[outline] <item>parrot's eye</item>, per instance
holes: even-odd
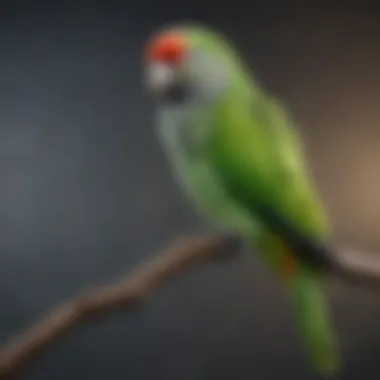
[[[184,39],[180,34],[172,32],[167,32],[156,37],[148,44],[145,52],[146,54],[146,58],[148,62],[162,62],[170,64],[180,64],[183,60],[185,54],[185,50],[186,44]]]

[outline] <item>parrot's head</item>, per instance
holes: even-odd
[[[217,32],[203,26],[195,25],[182,25],[165,28],[151,36],[144,48],[145,84],[149,94],[152,95],[153,99],[161,104],[185,104],[189,102],[211,100],[218,98],[229,86],[233,81],[233,74],[236,68],[237,56],[224,36]]]

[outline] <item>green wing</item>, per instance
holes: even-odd
[[[275,102],[263,98],[253,109],[240,102],[227,101],[217,111],[210,146],[211,159],[218,176],[233,199],[247,209],[265,225],[259,244],[263,257],[272,262],[274,268],[280,269],[281,247],[277,245],[277,236],[290,240],[290,251],[296,254],[303,253],[300,260],[306,263],[313,251],[317,256],[326,252],[315,251],[328,236],[328,225],[320,202],[309,178],[302,151],[296,133],[292,130],[284,112]],[[340,367],[340,355],[333,326],[325,301],[323,278],[308,265],[301,265],[290,280],[290,292],[294,305],[295,317],[305,345],[316,368],[323,373],[335,373]],[[304,245],[302,250],[293,247],[301,241]]]
[[[230,95],[219,103],[215,112],[213,131],[209,141],[208,151],[216,173],[231,197],[248,210],[266,226],[288,238],[291,243],[300,247],[299,252],[307,252],[305,256],[314,254],[313,259],[319,260],[326,254],[319,245],[329,238],[329,228],[323,208],[309,175],[305,162],[305,158],[295,130],[293,128],[284,110],[274,101],[267,97],[257,95],[253,104],[236,101],[232,98],[234,94]]]

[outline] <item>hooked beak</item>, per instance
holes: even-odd
[[[162,96],[170,87],[174,85],[175,81],[175,74],[174,69],[167,65],[160,63],[153,63],[147,67],[146,74],[146,86],[149,92],[156,96]]]
[[[178,75],[177,71],[169,65],[155,62],[149,65],[146,71],[146,85],[148,92],[152,94],[152,96],[159,100],[173,103],[180,102],[188,96],[189,89],[185,82]]]

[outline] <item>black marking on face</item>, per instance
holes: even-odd
[[[188,100],[189,99],[191,95],[191,91],[190,86],[189,86],[185,83],[181,81],[175,81],[166,88],[161,97],[161,101],[172,104],[181,104]]]

